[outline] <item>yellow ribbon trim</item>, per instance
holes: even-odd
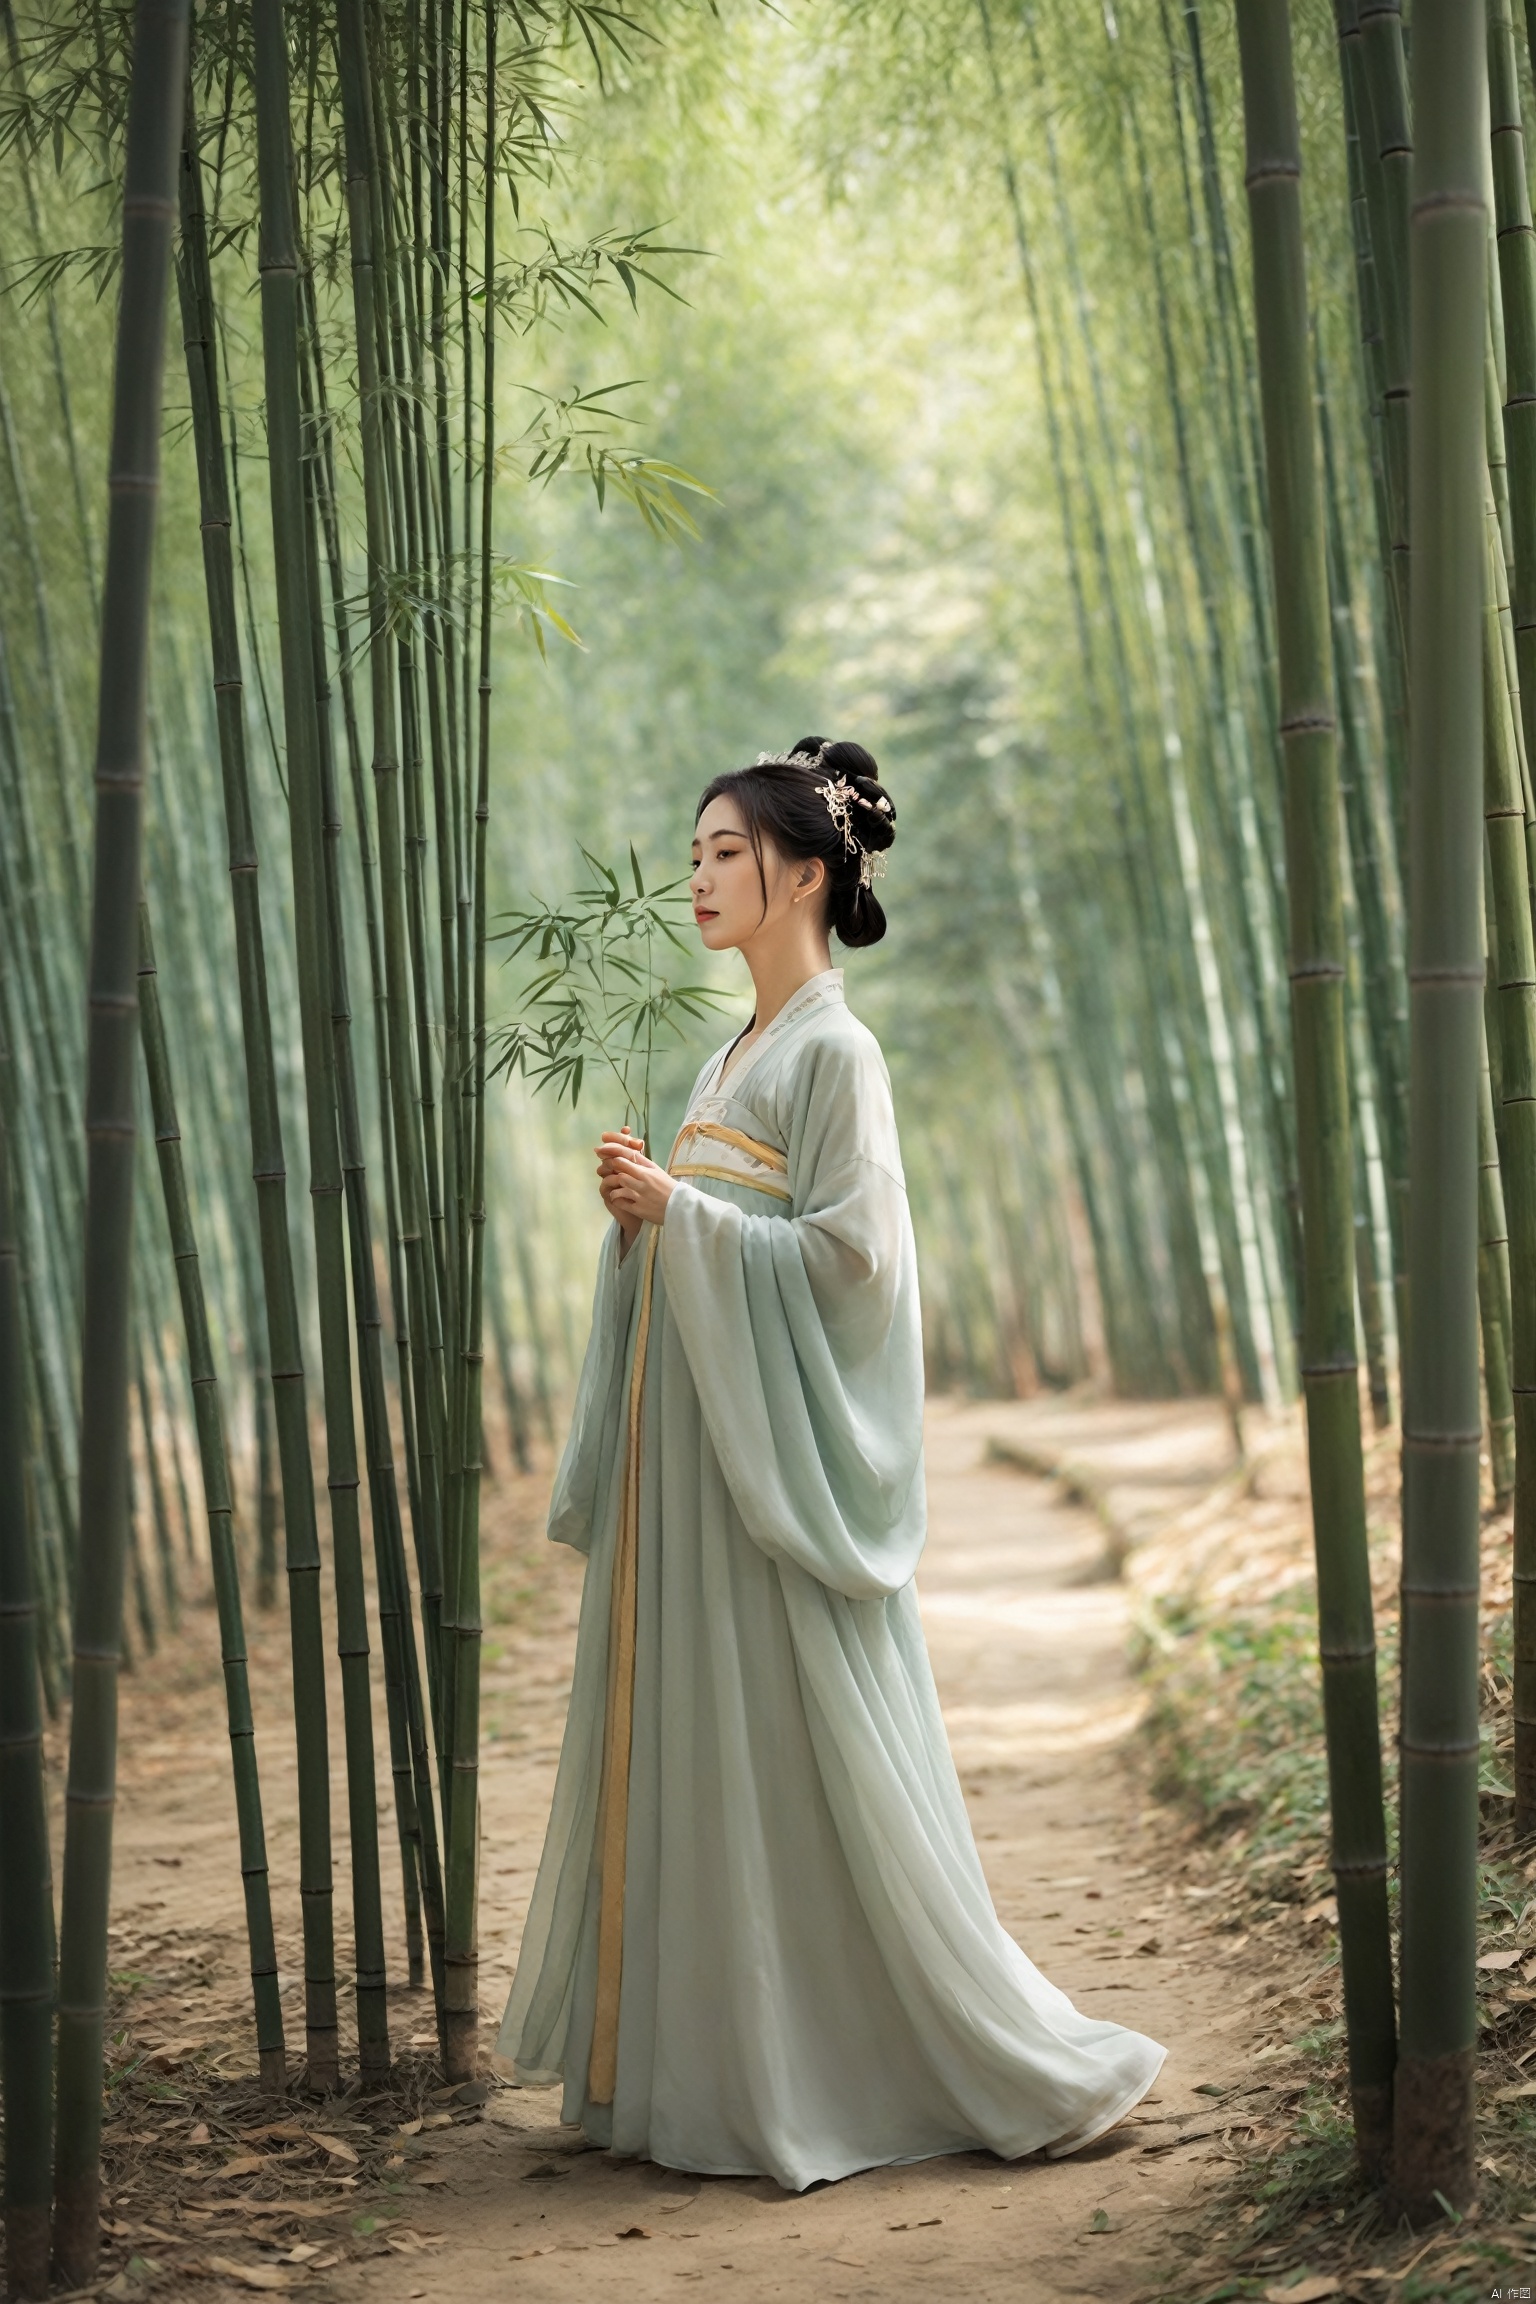
[[[623,1942],[623,1913],[635,1669],[640,1477],[640,1419],[659,1229],[652,1226],[647,1243],[634,1358],[629,1391],[627,1440],[622,1506],[614,1556],[604,1749],[597,1830],[601,1878],[597,1978],[593,2036],[589,2059],[588,2098],[595,2104],[612,2104],[616,2082],[617,2041]]]
[[[704,1176],[745,1186],[789,1202],[793,1197],[788,1187],[762,1178],[755,1178],[736,1169],[704,1162],[686,1162],[674,1166],[670,1172],[676,1177]]]
[[[742,1132],[718,1123],[690,1122],[683,1125],[673,1149],[673,1156],[686,1137],[696,1135],[729,1145],[746,1153],[776,1172],[788,1174],[788,1155],[773,1146],[751,1138]]]

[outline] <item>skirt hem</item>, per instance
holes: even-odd
[[[584,2130],[591,2142],[619,2157],[647,2161],[678,2174],[740,2178],[767,2177],[789,2193],[798,2195],[818,2183],[836,2183],[880,2167],[914,2165],[933,2158],[958,2156],[968,2152],[984,2152],[1008,2164],[1042,2154],[1047,2158],[1065,2157],[1096,2141],[1125,2117],[1153,2086],[1166,2060],[1168,2049],[1162,2048],[1150,2069],[1109,2108],[1085,2125],[1058,2138],[1007,2150],[974,2136],[905,2152],[859,2155],[807,2173],[788,2174],[772,2167],[714,2163],[701,2155],[673,2158],[648,2150],[622,2151]]]
[[[1119,2100],[1110,2110],[1081,2129],[1072,2131],[1044,2147],[1047,2158],[1061,2158],[1084,2148],[1104,2135],[1131,2111],[1147,2094],[1162,2070],[1168,2051],[1163,2048],[1149,2073]]]

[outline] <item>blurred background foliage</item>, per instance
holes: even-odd
[[[881,948],[849,957],[848,994],[888,1052],[913,1194],[933,1381],[993,1393],[1094,1379],[1143,1394],[1213,1387],[1274,1404],[1295,1389],[1295,1208],[1272,620],[1251,352],[1235,40],[1226,12],[1161,0],[1083,8],[1061,0],[825,0],[787,7],[657,0],[596,38],[552,18],[515,66],[539,113],[502,196],[495,547],[505,562],[492,668],[491,919],[577,886],[583,845],[617,864],[633,842],[652,885],[686,872],[694,800],[712,773],[809,732],[857,737],[879,758],[901,813]],[[112,298],[112,127],[85,71],[70,110],[47,109],[49,30],[20,20],[1,128],[7,326],[0,347],[1,764],[28,831],[5,856],[13,1109],[52,1117],[21,1180],[22,1220],[59,1469],[73,1451],[67,1138],[79,1089],[83,868]],[[1295,9],[1320,392],[1328,418],[1350,817],[1362,1329],[1381,1413],[1392,1400],[1404,1037],[1392,627],[1383,607],[1379,446],[1363,352],[1334,18],[1322,0]],[[185,373],[172,360],[156,627],[149,883],[216,1331],[240,1465],[250,1465],[257,1292],[240,1136],[243,1102]],[[246,698],[291,1168],[303,1143],[246,95],[224,71],[200,96],[215,197],[215,273],[237,502]],[[494,1089],[487,1294],[499,1393],[519,1434],[554,1430],[580,1345],[599,1211],[583,1147],[614,1115],[593,1085],[575,1118],[517,1083]],[[355,405],[333,135],[299,71],[294,126],[354,612],[364,589]],[[658,1147],[664,1151],[698,1062],[746,1016],[745,970],[700,961],[730,1005],[657,1064]],[[141,1258],[153,1429],[185,1423],[167,1261]],[[589,482],[588,447],[681,470],[659,523]],[[520,970],[492,946],[490,1029],[518,1013]],[[638,236],[659,253],[558,268],[550,253]],[[356,1042],[377,1174],[372,1049]],[[293,1194],[294,1259],[303,1279],[312,1250]],[[362,913],[354,842],[347,840],[348,905]],[[164,1243],[161,1210],[146,1191],[144,1235]]]

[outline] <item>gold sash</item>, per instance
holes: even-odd
[[[640,1425],[659,1227],[651,1226],[646,1247],[634,1357],[629,1388],[625,1464],[620,1517],[613,1560],[605,1726],[597,1831],[600,1860],[600,1900],[596,1990],[587,2093],[593,2104],[612,2104],[615,2088],[623,1942],[623,1915],[635,1672],[638,1547],[640,1506]],[[772,1179],[788,1174],[787,1154],[718,1123],[686,1122],[675,1143],[669,1172],[679,1177],[706,1175],[749,1186],[786,1201],[792,1197],[787,1184]],[[725,1165],[677,1162],[677,1151],[691,1135],[712,1139],[749,1154],[774,1174],[758,1180]]]
[[[787,1202],[792,1196],[787,1183],[776,1179],[787,1176],[788,1160],[786,1153],[723,1124],[707,1122],[685,1122],[674,1147],[670,1172],[681,1178],[700,1175],[746,1186]],[[687,1139],[695,1137],[711,1140],[743,1153],[773,1173],[766,1176],[752,1175],[738,1167],[698,1160],[678,1161],[677,1153]]]
[[[629,1390],[626,1455],[621,1510],[613,1563],[604,1750],[597,1829],[601,1871],[597,1982],[593,2036],[589,2060],[588,2095],[593,2104],[611,2104],[615,2089],[629,1783],[634,1693],[640,1466],[640,1419],[658,1229],[652,1226],[647,1240],[634,1359]]]

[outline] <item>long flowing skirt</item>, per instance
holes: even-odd
[[[700,2173],[768,2174],[791,2191],[865,2167],[985,2146],[1003,2156],[1076,2150],[1117,2121],[1151,2087],[1167,2051],[1138,2032],[1081,2014],[1008,1937],[992,1906],[945,1733],[911,1582],[889,1597],[849,1599],[749,1537],[724,1480],[657,1271],[636,1432],[639,1447],[633,1521],[633,1715],[622,1862],[622,1956],[611,2102],[592,2100],[603,1908],[603,1751],[628,1438],[618,1418],[598,1472],[607,1502],[596,1514],[555,1805],[498,2055],[525,2082],[564,2081],[564,2116],[614,2150]],[[639,1317],[612,1275],[608,1319],[627,1318],[631,1356]]]

